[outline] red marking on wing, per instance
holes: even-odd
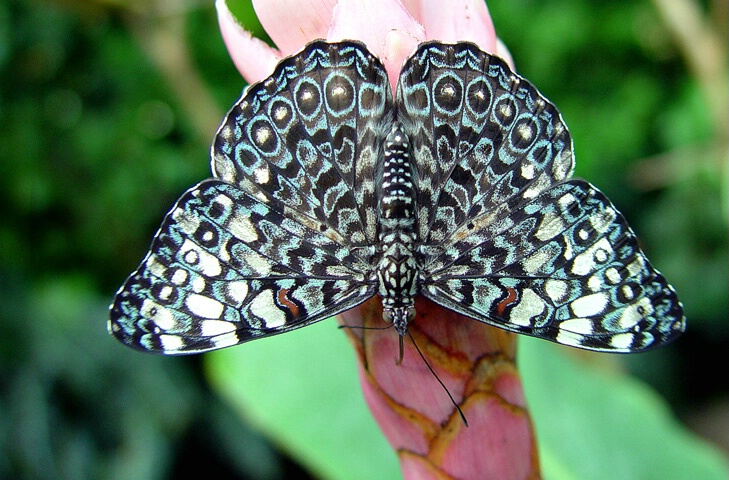
[[[291,313],[294,318],[298,318],[299,314],[299,307],[287,297],[289,289],[282,289],[278,291],[277,298],[279,305],[288,309]]]
[[[508,296],[498,303],[496,307],[496,311],[497,315],[502,316],[505,310],[508,306],[512,304],[518,299],[516,291],[513,288],[507,287]]]

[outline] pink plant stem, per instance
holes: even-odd
[[[380,330],[346,329],[359,357],[361,383],[365,398],[376,420],[400,459],[405,480],[440,479],[540,479],[540,473],[534,428],[527,410],[520,378],[515,365],[516,335],[485,325],[442,308],[425,299],[416,300],[417,318],[410,324],[410,331],[425,357],[461,408],[468,422],[466,426],[445,392],[417,353],[410,339],[406,338],[403,362],[398,366],[398,337],[393,329]],[[342,314],[340,319],[344,324],[380,328],[388,326],[383,322],[379,299],[373,299],[354,310]]]

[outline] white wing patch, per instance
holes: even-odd
[[[203,320],[201,323],[201,335],[209,337],[220,335],[234,331],[236,329],[235,325],[231,322],[224,321],[218,320]]]
[[[581,346],[585,339],[585,336],[581,334],[572,332],[565,329],[560,328],[559,332],[555,338],[556,341],[561,344],[571,346]]]
[[[195,267],[195,269],[200,271],[204,275],[208,277],[214,277],[220,275],[222,272],[222,267],[219,260],[211,254],[201,249],[197,244],[187,238],[180,248],[179,253],[183,260],[190,265]]]
[[[226,223],[225,226],[230,233],[237,238],[245,242],[252,242],[259,239],[255,226],[251,223],[250,219],[238,213],[234,212]]]
[[[583,335],[588,335],[593,333],[594,329],[594,321],[589,319],[577,318],[564,321],[559,326],[560,330],[566,330],[566,331]]]
[[[198,228],[200,224],[200,218],[192,215],[182,208],[176,208],[172,213],[172,217],[175,221],[182,231],[188,235],[192,235]]]
[[[228,283],[226,287],[226,294],[229,300],[231,300],[234,304],[239,305],[244,301],[248,294],[248,283],[244,281],[233,281]]]
[[[543,313],[546,308],[545,304],[541,297],[531,289],[525,289],[522,294],[522,298],[518,303],[511,311],[510,320],[517,325],[526,326],[530,326],[534,323],[533,319]]]
[[[579,298],[573,301],[570,306],[572,311],[576,317],[593,317],[602,313],[608,305],[609,301],[608,295],[604,292],[593,293]]]
[[[264,290],[255,297],[250,304],[250,308],[253,314],[260,318],[264,321],[266,328],[277,328],[286,324],[286,317],[284,313],[276,304],[273,297],[273,291],[269,290]]]
[[[189,273],[183,269],[179,268],[175,270],[175,271],[171,279],[172,283],[179,286],[184,285],[187,281],[189,277]]]
[[[630,348],[633,342],[635,335],[631,333],[622,333],[613,335],[610,339],[610,344],[613,348],[622,350]]]
[[[553,279],[550,279],[545,282],[545,290],[550,299],[556,304],[561,303],[566,297],[569,291],[568,285],[566,281]]]
[[[140,314],[151,321],[162,330],[166,331],[175,327],[176,322],[173,313],[165,307],[149,299],[144,299],[140,310]]]
[[[210,319],[217,319],[221,317],[223,313],[224,307],[222,303],[212,298],[197,294],[191,294],[185,299],[185,304],[191,313],[200,317]]]
[[[181,350],[185,345],[183,339],[179,336],[175,335],[163,334],[159,336],[160,343],[165,351],[175,352]]]
[[[653,313],[653,308],[649,298],[643,298],[638,302],[627,306],[621,315],[619,320],[619,324],[623,329],[628,330],[637,325],[644,317]]]
[[[574,263],[572,267],[572,273],[579,276],[586,276],[595,269],[596,262],[602,258],[604,258],[605,252],[611,252],[612,248],[607,238],[602,238],[589,248],[574,258]]]
[[[535,235],[539,240],[546,241],[553,238],[565,229],[565,222],[558,216],[550,212],[545,215],[540,225],[535,233]]]

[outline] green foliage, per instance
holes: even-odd
[[[197,461],[242,478],[282,478],[294,471],[248,424],[261,428],[283,450],[326,478],[392,478],[395,458],[363,409],[350,348],[331,323],[212,355],[203,373],[195,360],[146,356],[121,347],[105,333],[106,307],[116,289],[142,258],[165,211],[184,190],[209,174],[208,151],[216,123],[245,87],[224,50],[212,5],[181,1],[176,11],[156,14],[146,2],[33,2],[11,0],[0,3],[0,338],[0,478],[170,478]],[[559,106],[573,134],[579,175],[600,186],[629,218],[654,263],[676,286],[689,314],[689,333],[663,352],[621,361],[672,400],[671,408],[687,415],[710,399],[727,398],[726,382],[711,378],[701,383],[700,398],[693,387],[704,372],[714,371],[726,348],[729,289],[727,222],[726,133],[719,129],[704,87],[688,70],[673,37],[649,2],[494,0],[488,3],[499,35],[510,48],[518,69]],[[549,346],[525,340],[522,350],[522,372],[539,435],[545,472],[552,478],[601,478],[595,469],[608,464],[626,477],[714,478],[723,466],[715,453],[667,416],[665,403],[636,381],[617,374],[610,377]],[[264,37],[247,0],[232,1],[234,12],[255,35]],[[212,115],[190,106],[192,100],[210,97]],[[160,60],[181,52],[183,61],[165,63]],[[203,379],[209,378],[224,402],[208,389]],[[560,435],[561,426],[574,434]]]
[[[199,404],[195,387],[184,375],[182,365],[170,359],[147,356],[127,356],[125,349],[108,344],[106,334],[99,321],[107,310],[84,277],[77,276],[38,282],[31,287],[21,276],[11,279],[4,275],[0,292],[4,300],[0,305],[0,378],[2,382],[0,397],[0,478],[159,478],[172,464],[175,441]]]
[[[574,351],[526,337],[520,344],[520,364],[528,400],[537,429],[545,477],[551,479],[600,478],[626,478],[721,479],[726,475],[726,461],[718,451],[690,434],[673,419],[665,402],[646,386],[618,372],[607,372],[598,366],[585,366],[576,361]],[[359,394],[355,360],[341,333],[328,321],[305,329],[250,344],[247,348],[229,349],[209,355],[207,363],[209,378],[245,419],[266,432],[277,444],[300,460],[319,478],[394,478],[397,463],[385,440],[377,430]]]
[[[208,376],[213,384],[249,422],[265,431],[281,448],[293,455],[312,471],[316,478],[349,479],[396,478],[399,470],[396,458],[368,411],[359,387],[355,355],[344,335],[333,320],[326,320],[310,327],[249,344],[250,348],[226,349],[206,356]]]
[[[519,360],[527,397],[537,430],[544,477],[551,480],[619,478],[624,479],[657,478],[718,480],[726,477],[726,460],[719,452],[688,432],[673,419],[666,403],[646,386],[617,372],[609,373],[597,366],[580,365],[569,348],[525,337],[521,340]],[[319,479],[343,479],[397,478],[397,460],[371,418],[359,392],[355,358],[343,335],[330,320],[311,327],[250,344],[246,348],[228,349],[209,355],[207,365],[210,379],[246,420],[266,431],[276,443],[302,461]]]
[[[666,402],[644,385],[618,372],[612,372],[577,362],[574,355],[586,355],[530,338],[520,340],[519,360],[528,403],[535,422],[545,479],[615,478],[628,479],[655,478],[688,479],[718,479],[726,477],[727,460],[716,450],[689,433],[674,419]]]

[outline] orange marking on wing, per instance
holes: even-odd
[[[517,293],[513,288],[507,287],[507,291],[508,293],[507,297],[497,304],[496,311],[498,316],[502,316],[506,308],[517,300]]]
[[[277,295],[278,303],[282,306],[286,308],[290,311],[294,318],[298,318],[299,314],[299,307],[286,296],[290,289],[280,289]]]

